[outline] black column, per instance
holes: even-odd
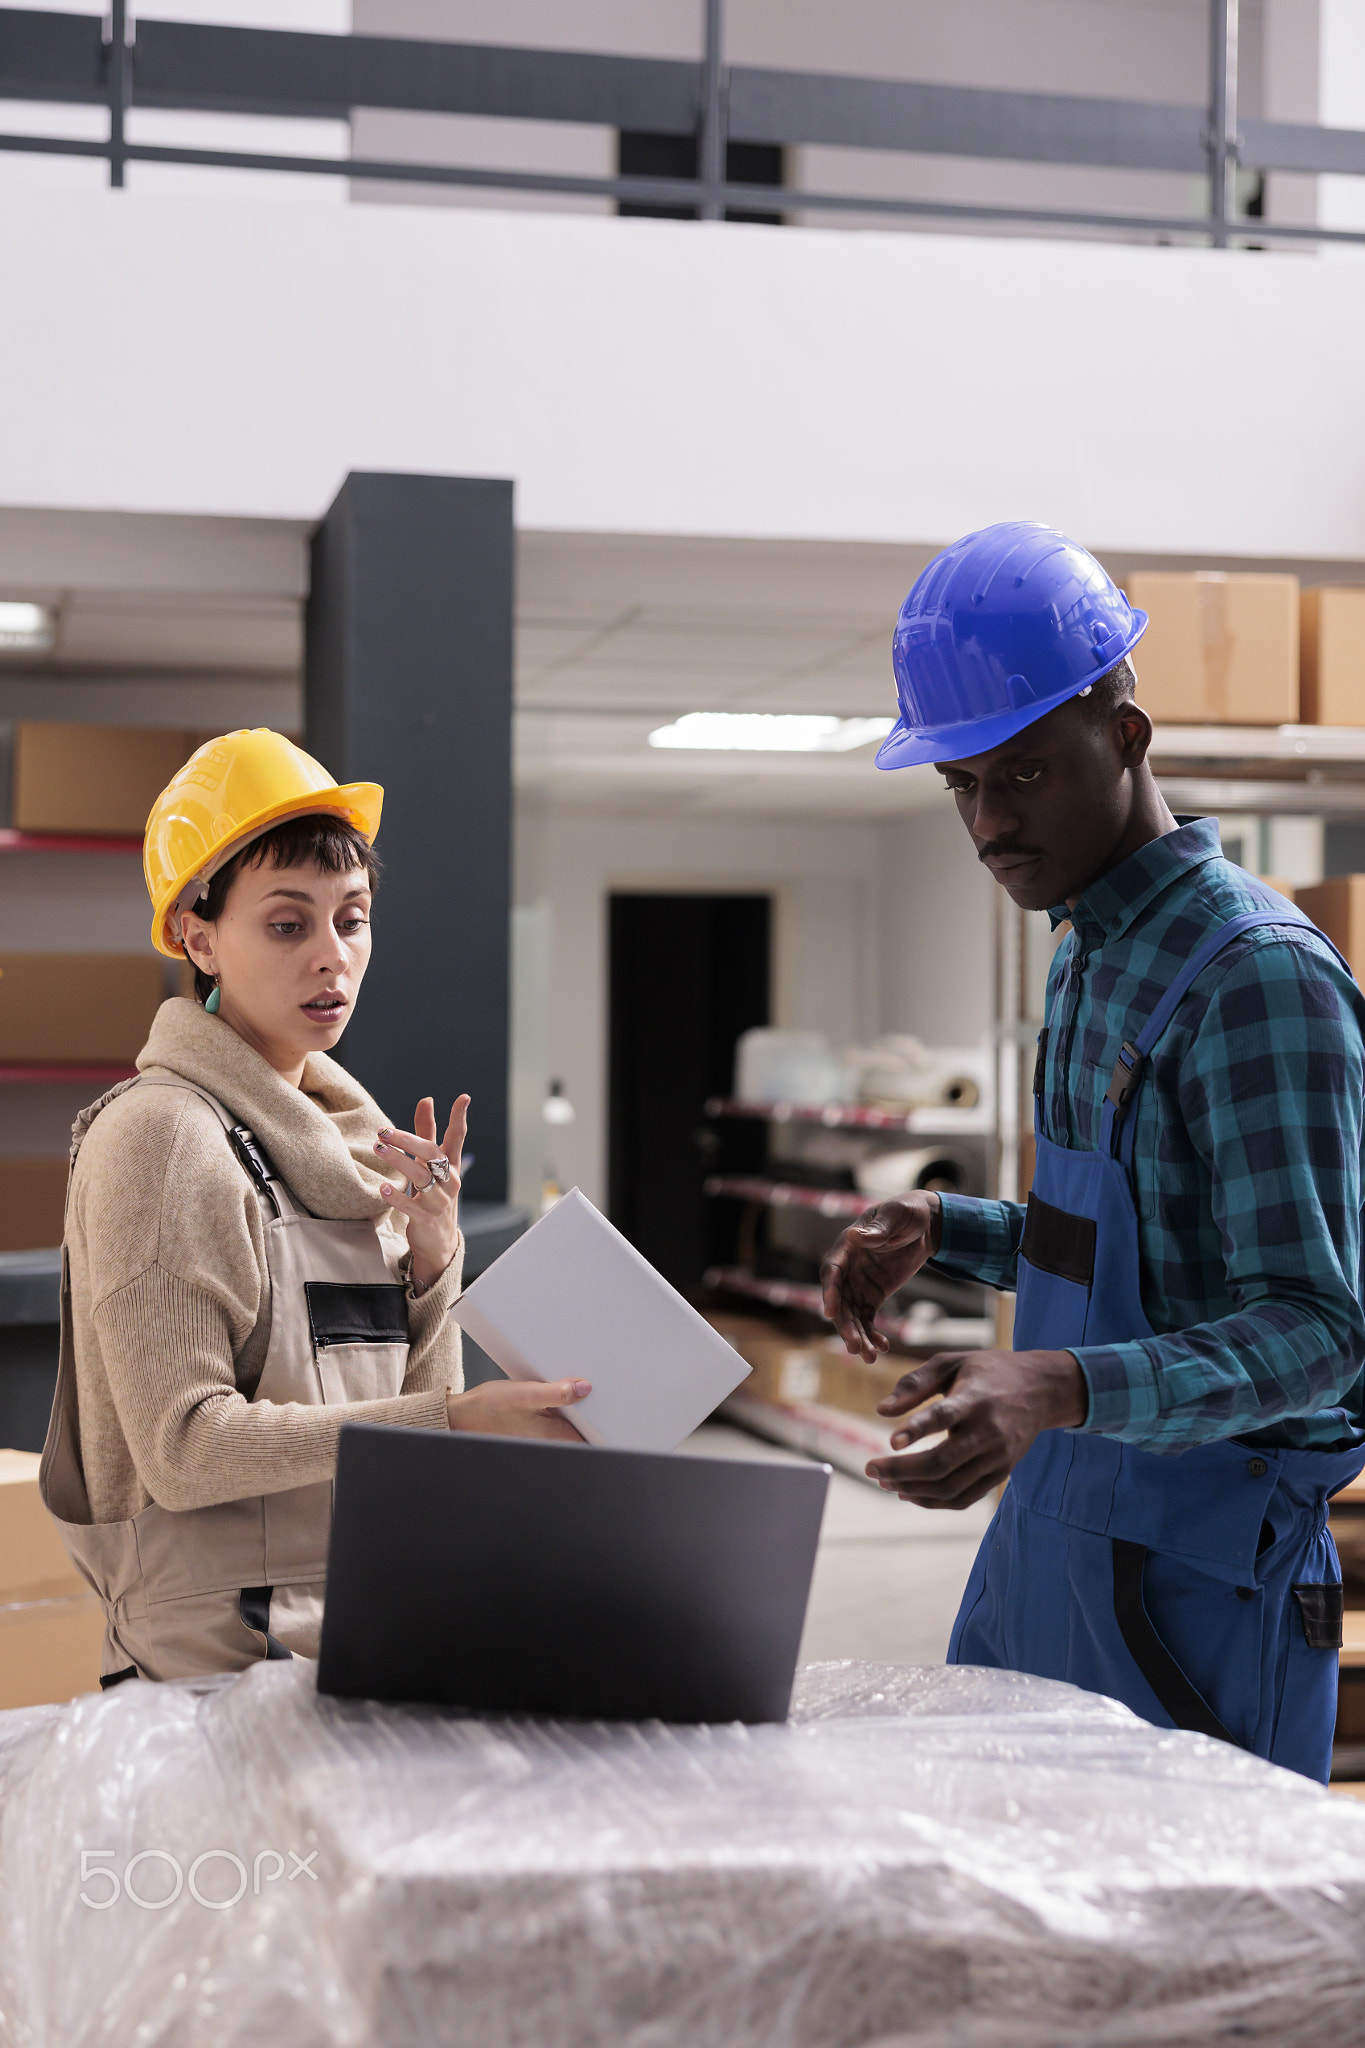
[[[341,1041],[337,1055],[405,1130],[421,1094],[434,1093],[440,1130],[456,1093],[472,1094],[469,1194],[484,1201],[506,1200],[508,1174],[509,966],[513,616],[512,484],[503,480],[357,473],[349,475],[313,539],[311,588],[306,615],[306,746],[340,781],[377,780],[386,792],[377,849],[385,866],[374,918],[374,956],[355,1019]]]

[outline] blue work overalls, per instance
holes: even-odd
[[[1015,1669],[1061,1680],[1119,1699],[1151,1723],[1212,1734],[1323,1782],[1329,1775],[1342,1614],[1340,1567],[1327,1523],[1327,1499],[1363,1468],[1365,1451],[1256,1450],[1228,1439],[1162,1456],[1097,1434],[1052,1429],[1040,1435],[1013,1472],[974,1565],[952,1635],[948,1662]],[[1214,932],[1178,976],[1132,1044],[1125,1044],[1105,1101],[1100,1149],[1081,1152],[1053,1142],[1043,1128],[1044,1032],[1035,1087],[1036,1170],[1020,1249],[1014,1343],[1019,1351],[1121,1343],[1153,1334],[1141,1304],[1138,1226],[1131,1174],[1134,1120],[1128,1113],[1152,1051],[1199,973],[1240,933],[1258,924],[1307,922],[1282,905],[1236,917]]]

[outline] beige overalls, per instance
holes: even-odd
[[[318,1656],[333,1489],[331,1480],[195,1509],[170,1511],[152,1502],[128,1521],[92,1524],[79,1453],[70,1279],[63,1253],[59,1379],[40,1469],[40,1489],[74,1563],[103,1602],[107,1619],[102,1684],[133,1676],[167,1679],[243,1669],[263,1657]],[[213,1109],[261,1201],[271,1300],[270,1342],[253,1401],[335,1404],[395,1396],[402,1391],[409,1343],[405,1288],[396,1276],[402,1245],[395,1236],[388,1260],[374,1222],[314,1218],[293,1199],[251,1136],[210,1094],[187,1081],[146,1074],[124,1086],[176,1086],[198,1095]]]

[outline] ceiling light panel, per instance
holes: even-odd
[[[889,717],[842,718],[832,714],[790,714],[747,712],[690,712],[678,718],[673,724],[653,730],[648,736],[650,747],[696,750],[734,750],[768,752],[843,753],[885,738],[894,723]]]
[[[48,651],[55,643],[55,613],[48,606],[26,601],[0,600],[0,651]]]

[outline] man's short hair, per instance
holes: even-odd
[[[1105,721],[1121,703],[1134,698],[1136,691],[1136,677],[1126,655],[1091,686],[1089,694],[1080,700],[1097,723]]]

